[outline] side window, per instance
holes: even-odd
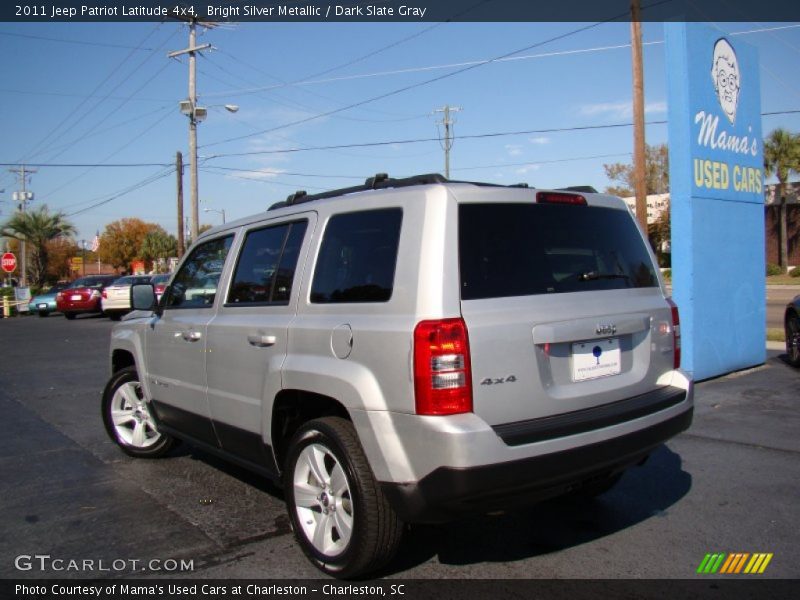
[[[288,303],[299,253],[307,225],[306,220],[248,232],[236,268],[226,303],[235,305],[258,304],[284,304]]]
[[[311,290],[311,303],[322,303],[387,302],[392,294],[402,217],[402,210],[397,208],[341,214],[334,216],[329,220],[321,245]]]
[[[164,308],[209,308],[213,305],[224,263],[233,239],[233,234],[222,238],[214,239],[195,248],[176,274],[164,300]]]

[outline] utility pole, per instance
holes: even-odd
[[[191,220],[191,231],[193,241],[199,234],[198,182],[197,133],[197,124],[204,119],[208,110],[197,106],[196,81],[196,53],[210,48],[211,44],[196,45],[196,30],[198,19],[193,17],[188,19],[189,29],[189,45],[186,49],[168,53],[168,57],[173,58],[185,54],[189,55],[189,67],[188,100],[180,103],[182,113],[189,117],[189,153]],[[202,23],[201,26],[212,27],[214,23]]]
[[[182,154],[179,150],[176,154],[177,193],[177,250],[178,258],[182,257],[185,249],[184,232],[184,218],[183,211],[184,207],[183,194],[183,161]]]
[[[37,172],[37,169],[26,168],[24,164],[17,168],[10,168],[9,171],[17,175],[20,183],[21,190],[12,194],[12,199],[18,203],[18,211],[24,214],[26,203],[33,200],[34,193],[27,190],[27,183],[28,175]],[[20,240],[20,283],[21,287],[27,287],[27,259],[26,244],[25,240]]]
[[[644,118],[644,94],[642,48],[642,41],[639,0],[631,0],[631,35],[633,86],[634,155],[633,159],[636,203],[636,217],[644,232],[647,233],[647,202]]]
[[[445,153],[445,178],[450,179],[450,153],[453,143],[452,127],[455,122],[451,117],[451,113],[463,111],[462,107],[453,107],[447,105],[434,111],[436,113],[443,113],[442,121],[436,123],[444,126],[444,140],[440,139],[440,143]]]

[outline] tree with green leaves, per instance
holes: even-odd
[[[141,257],[146,260],[156,264],[171,257],[177,256],[177,239],[159,227],[149,232],[144,236],[140,250]]]
[[[645,153],[646,177],[646,193],[651,195],[669,192],[669,172],[668,149],[666,143],[654,146],[646,145]],[[607,178],[621,185],[607,186],[605,192],[614,195],[625,197],[634,196],[635,178],[633,164],[619,163],[603,164]]]
[[[781,127],[772,131],[765,140],[763,149],[765,172],[768,178],[774,174],[778,180],[777,195],[780,204],[779,221],[780,240],[779,245],[779,264],[785,272],[788,267],[788,220],[786,200],[786,186],[791,171],[800,172],[800,135],[793,134]]]
[[[25,242],[29,255],[27,277],[38,287],[43,286],[47,275],[49,259],[49,252],[48,243],[59,238],[70,238],[75,234],[76,230],[73,224],[67,220],[63,212],[51,213],[46,204],[36,209],[25,212],[17,212],[0,227],[0,234]]]

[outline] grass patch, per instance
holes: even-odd
[[[767,328],[767,341],[785,342],[785,332],[783,328]]]
[[[782,275],[768,276],[766,278],[766,284],[785,285],[800,285],[800,277],[793,277],[788,274],[780,274]]]

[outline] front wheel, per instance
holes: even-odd
[[[44,310],[40,310],[39,312],[38,310],[38,316],[42,318],[45,318],[49,316],[49,311]]]
[[[171,437],[158,431],[144,397],[136,368],[132,366],[116,372],[111,378],[105,388],[102,401],[102,416],[107,432],[113,441],[128,455],[141,458],[156,458],[164,455],[174,446],[175,440]]]
[[[341,578],[349,578],[373,572],[387,563],[397,550],[402,532],[402,524],[386,500],[371,471],[352,424],[347,420],[336,417],[327,417],[308,422],[300,428],[291,441],[284,472],[287,505],[295,535],[303,551],[315,566],[327,574]]]
[[[64,312],[64,317],[68,320],[74,320],[76,317],[76,313],[70,312]]]
[[[785,323],[785,333],[786,349],[788,357],[788,362],[793,366],[800,367],[800,316],[794,313],[787,315]]]

